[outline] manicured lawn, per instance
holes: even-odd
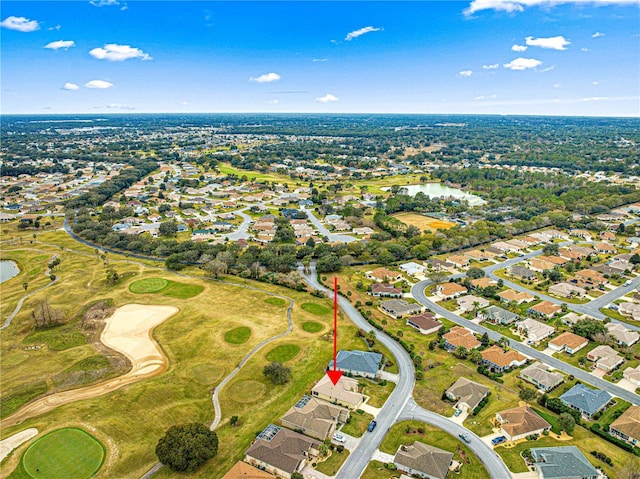
[[[92,477],[101,466],[105,457],[105,448],[98,440],[81,429],[70,428],[56,430],[36,440],[25,453],[22,459],[24,470],[35,479],[82,479]]]
[[[322,462],[317,464],[316,470],[322,473],[326,474],[330,476],[334,476],[338,471],[349,455],[349,451],[345,449],[341,452],[334,450],[331,455],[328,459]]]
[[[168,286],[169,281],[163,278],[148,278],[139,280],[132,282],[129,286],[129,290],[133,293],[140,294],[153,293],[158,292]]]
[[[300,346],[293,344],[283,344],[276,347],[270,351],[266,355],[266,359],[271,362],[279,362],[283,363],[289,361],[297,356],[300,351]]]
[[[316,315],[325,315],[331,313],[331,309],[319,304],[315,303],[304,303],[300,306],[303,310]]]
[[[251,335],[251,328],[244,326],[230,330],[226,332],[224,336],[225,341],[232,344],[241,344],[247,341]]]
[[[541,408],[531,407],[535,412],[549,423],[552,427],[551,431],[557,434],[560,434],[561,428],[559,424],[558,425],[558,420],[557,416],[553,413],[545,411]]]
[[[312,333],[320,332],[324,328],[322,324],[314,321],[307,321],[302,324],[302,329],[307,332]]]
[[[370,461],[361,478],[362,479],[392,479],[399,478],[401,474],[400,472],[394,471],[389,470],[384,467],[384,464],[378,461]]]
[[[369,423],[373,420],[373,416],[367,413],[363,413],[361,414],[354,410],[350,415],[350,421],[342,427],[341,431],[354,437],[361,437],[365,432]]]
[[[194,297],[201,293],[204,289],[204,286],[196,284],[187,284],[175,282],[170,282],[168,286],[161,292],[164,296],[181,299],[186,299]]]
[[[455,477],[462,479],[489,479],[490,475],[480,461],[470,449],[456,437],[433,426],[417,421],[403,421],[391,427],[380,445],[380,451],[391,454],[395,454],[400,445],[407,445],[417,441],[454,453],[454,459],[463,463],[460,474]],[[406,433],[408,428],[411,433]]]
[[[285,299],[281,298],[274,297],[270,297],[270,298],[265,299],[265,303],[273,305],[276,306],[282,306],[286,305],[287,301]]]
[[[385,402],[392,392],[395,386],[393,383],[389,382],[384,386],[377,384],[371,380],[363,379],[359,379],[359,382],[367,383],[364,389],[364,394],[370,397],[368,404],[374,407],[382,407]]]
[[[512,331],[510,327],[502,325],[495,324],[489,321],[482,321],[482,326],[497,332],[501,334],[517,341],[521,341],[523,339],[518,336]]]

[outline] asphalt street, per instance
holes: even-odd
[[[329,242],[342,242],[347,243],[359,240],[358,238],[349,235],[339,234],[333,233],[328,230],[324,224],[319,221],[319,220],[310,209],[302,208],[301,210],[306,213],[308,217],[311,222],[317,229],[319,231],[320,235],[328,237]]]

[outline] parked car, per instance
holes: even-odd
[[[366,430],[370,432],[373,431],[377,424],[378,423],[374,420],[372,420],[368,426]]]
[[[462,412],[462,410],[460,409],[456,409],[456,411],[454,413],[454,417],[458,417]]]
[[[333,440],[338,441],[336,442],[344,443],[345,441],[345,437],[341,434],[337,432],[333,434]]]
[[[491,440],[493,446],[495,446],[503,443],[507,440],[505,436],[499,436]]]
[[[624,286],[627,286],[631,285],[632,281],[631,280],[627,280],[626,282],[625,280]]]
[[[459,434],[459,436],[464,442],[469,443],[471,442],[471,439],[467,433],[461,433],[463,434]]]

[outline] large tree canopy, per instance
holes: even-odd
[[[192,471],[196,469],[209,459],[215,457],[218,451],[218,438],[216,433],[210,430],[201,423],[189,423],[173,426],[168,429],[164,437],[159,440],[156,449],[156,454],[161,463],[169,466],[172,470],[179,471]]]

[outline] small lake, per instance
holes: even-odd
[[[20,271],[17,264],[13,261],[7,260],[0,260],[0,283],[3,283],[9,280],[18,275]]]
[[[478,196],[465,192],[459,189],[450,187],[437,182],[418,185],[403,185],[402,188],[406,189],[408,195],[413,196],[419,192],[423,193],[431,199],[441,197],[450,197],[467,200],[470,206],[478,206],[486,203],[487,202]],[[386,191],[391,188],[386,187],[384,188],[380,188]]]

